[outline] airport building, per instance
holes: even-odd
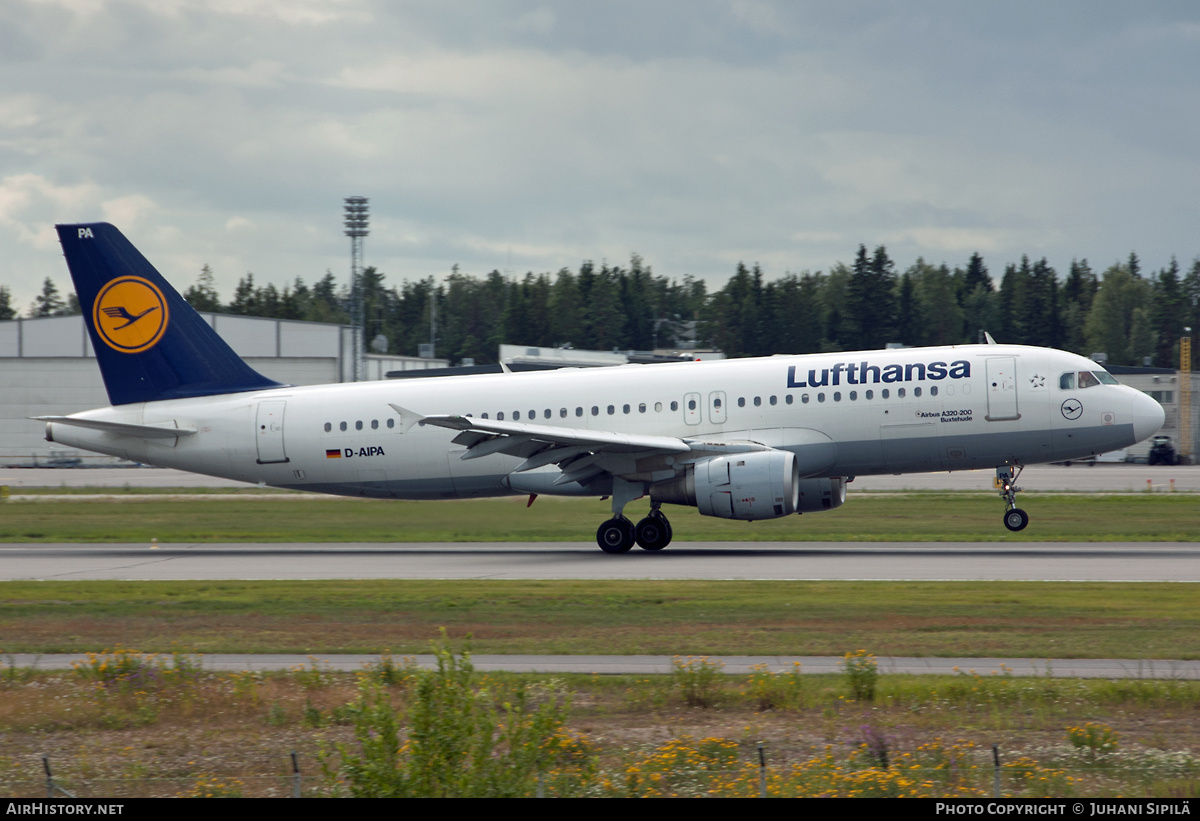
[[[110,405],[82,315],[62,317],[32,318],[0,322],[0,465],[37,465],[81,459],[83,464],[112,464],[114,458],[80,452],[64,452],[44,439],[44,424],[28,417],[69,414]],[[267,377],[284,384],[307,385],[347,382],[354,380],[353,327],[346,325],[261,318],[215,313],[200,314],[250,366]],[[383,379],[388,372],[447,367],[448,360],[387,355],[367,355],[364,362],[366,379]]]

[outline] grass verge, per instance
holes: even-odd
[[[479,653],[840,655],[849,645],[881,655],[916,656],[1200,659],[1200,610],[1195,607],[1195,585],[996,582],[912,582],[379,580],[355,581],[0,582],[0,652],[84,652],[121,644],[146,651],[335,653],[422,652],[443,626],[453,638],[469,637]]]
[[[510,703],[510,693],[524,692],[539,702],[550,697],[570,706],[561,723],[544,729],[554,755],[542,764],[541,787],[548,796],[756,796],[764,786],[769,795],[903,796],[992,796],[992,744],[999,748],[1001,796],[1131,796],[1175,799],[1200,796],[1200,683],[1179,681],[1085,681],[1010,677],[1002,671],[934,677],[882,676],[871,699],[855,698],[847,676],[770,674],[704,676],[702,700],[696,697],[696,660],[689,660],[670,677],[520,676],[478,673],[443,686],[464,688],[478,698]],[[164,662],[121,654],[99,655],[74,673],[40,674],[8,669],[0,677],[0,793],[14,798],[45,795],[40,753],[48,754],[57,782],[81,797],[190,796],[287,796],[291,791],[289,751],[298,752],[305,796],[336,795],[389,776],[396,767],[345,769],[346,756],[368,755],[389,731],[409,740],[422,693],[418,677],[400,661],[365,669],[359,675],[334,673],[314,665],[285,674],[209,673],[193,662]],[[364,711],[364,687],[373,715],[395,715],[391,731]],[[408,745],[390,755],[413,764]],[[767,766],[765,774],[756,767],[760,743]]]
[[[566,541],[593,542],[596,525],[612,514],[607,501],[544,498],[527,508],[525,498],[424,502],[331,499],[305,504],[283,493],[278,500],[247,500],[232,496],[219,500],[160,499],[151,493],[75,501],[69,495],[3,503],[0,507],[0,542],[33,543],[78,542],[220,542],[361,542]],[[1030,528],[1012,534],[1001,525],[1002,502],[990,493],[915,493],[894,495],[856,494],[842,508],[829,512],[750,523],[701,517],[695,509],[669,507],[675,537],[681,541],[950,541],[1013,542],[1036,541],[1195,541],[1200,538],[1200,519],[1195,496],[1180,494],[1133,494],[1119,495],[1025,494],[1020,501],[1031,517]],[[625,514],[635,520],[645,513],[648,502],[631,503]]]

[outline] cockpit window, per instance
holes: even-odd
[[[1120,384],[1112,375],[1106,371],[1094,371],[1093,374],[1101,383],[1109,385],[1115,385]]]
[[[1067,390],[1074,389],[1075,383],[1075,376],[1074,372],[1070,372],[1060,375],[1060,389]]]
[[[1091,372],[1083,371],[1078,374],[1079,378],[1078,383],[1078,387],[1081,389],[1099,385],[1100,382]]]

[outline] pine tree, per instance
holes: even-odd
[[[56,285],[48,276],[44,281],[41,292],[35,299],[31,309],[31,316],[37,317],[62,316],[66,305],[62,299]]]
[[[215,287],[215,279],[210,266],[205,263],[200,272],[196,284],[187,288],[184,294],[184,298],[196,311],[216,312],[222,309],[220,299]]]
[[[16,318],[16,311],[12,306],[10,290],[5,286],[0,286],[0,320],[10,320]]]

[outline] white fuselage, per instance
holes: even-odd
[[[424,415],[450,414],[584,430],[672,437],[709,442],[751,442],[795,453],[802,478],[969,469],[1076,459],[1124,447],[1151,435],[1162,422],[1162,410],[1146,394],[1115,384],[1063,387],[1062,375],[1101,370],[1083,357],[1048,349],[1000,345],[969,345],[512,374],[435,378],[288,388],[118,406],[79,414],[78,418],[179,428],[195,434],[151,439],[51,422],[47,434],[56,442],[142,462],[265,485],[340,494],[419,499],[500,495],[518,492],[583,493],[579,484],[556,487],[537,471],[513,475],[522,458],[497,453],[464,461],[453,430],[419,424],[406,428],[393,405]],[[643,480],[650,484],[662,475],[662,465],[648,467]]]

